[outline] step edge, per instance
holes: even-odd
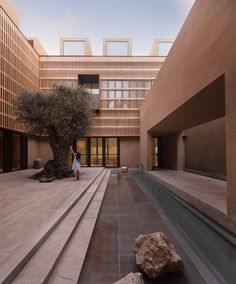
[[[99,192],[99,188],[105,186],[105,190],[103,191],[103,195],[101,200],[98,202],[100,202],[99,206],[98,213],[94,219],[93,225],[92,226],[90,238],[87,245],[85,255],[83,260],[79,271],[78,272],[77,278],[76,282],[77,281],[79,280],[83,265],[86,258],[87,253],[92,237],[96,224],[99,214],[103,201],[108,183],[111,172],[111,171],[112,170],[108,169],[104,176],[104,177],[92,199],[91,200],[90,205],[96,193]],[[55,270],[56,266],[55,267],[53,272],[56,274],[54,274],[52,273],[50,277],[46,283],[53,283],[53,276],[55,277],[57,274]],[[74,233],[79,229],[79,224],[78,226]],[[86,211],[85,213],[83,216],[84,217],[86,215]],[[60,259],[57,264],[57,265],[60,263]],[[89,206],[88,205],[87,211],[88,210]],[[81,222],[83,221],[83,217],[82,219]],[[62,255],[63,257],[63,254]]]
[[[23,268],[30,259],[42,245],[66,216],[80,199],[84,194],[97,179],[106,168],[102,168],[96,175],[93,180],[89,182],[83,192],[81,192],[71,201],[72,197],[64,203],[69,203],[68,207],[64,208],[63,211],[58,209],[53,217],[44,227],[37,235],[35,238],[28,243],[20,248],[18,252],[16,252],[18,258],[13,265],[10,265],[6,262],[1,266],[0,283],[5,284],[9,284],[13,281]],[[6,266],[12,266],[10,268]],[[66,205],[63,203],[64,207]]]
[[[63,254],[66,249],[78,227],[83,218],[83,217],[86,213],[86,212],[94,197],[104,178],[106,175],[107,170],[106,169],[103,171],[103,175],[100,181],[91,197],[85,207],[82,214],[81,214],[69,236],[66,242],[57,258],[53,264],[50,270],[44,280],[43,283],[44,284],[48,283],[49,280],[52,275],[55,268],[59,262]]]

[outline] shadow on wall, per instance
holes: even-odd
[[[224,178],[226,177],[226,145],[225,122],[225,117],[204,124],[187,130],[187,133],[185,147],[185,168],[188,170],[198,171],[210,174]]]
[[[160,164],[162,167],[176,170],[182,168],[178,166],[182,159],[183,169],[199,173],[225,179],[226,175],[226,145],[225,122],[225,98],[224,83],[225,85],[224,74],[211,83],[172,113],[165,119],[152,128],[153,133],[162,134],[159,139]],[[165,135],[166,132],[171,134]]]

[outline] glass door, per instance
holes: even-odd
[[[91,138],[91,142],[90,153],[91,153],[90,160],[91,166],[103,166],[103,139],[101,138]]]
[[[80,138],[78,139],[77,139],[76,143],[76,147],[77,151],[81,154],[80,162],[81,166],[88,166],[87,151],[87,138]]]
[[[152,138],[152,166],[153,168],[158,167],[158,138]]]
[[[118,151],[117,142],[117,138],[106,138],[106,147],[105,151],[106,157],[106,167],[117,167],[118,165]]]

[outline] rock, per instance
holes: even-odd
[[[136,263],[149,277],[153,279],[166,272],[182,272],[184,269],[184,265],[180,257],[177,253],[174,247],[167,238],[164,233],[160,232],[156,232],[156,233],[138,236],[135,240],[134,247],[133,249],[136,256]]]
[[[137,272],[139,273],[130,273],[126,276],[117,282],[113,283],[116,284],[144,284],[143,278],[141,273]]]

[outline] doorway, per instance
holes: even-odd
[[[86,138],[78,138],[76,141],[76,150],[81,153],[81,166],[96,167],[119,167],[120,161],[120,147],[119,138],[115,137],[90,137]]]

